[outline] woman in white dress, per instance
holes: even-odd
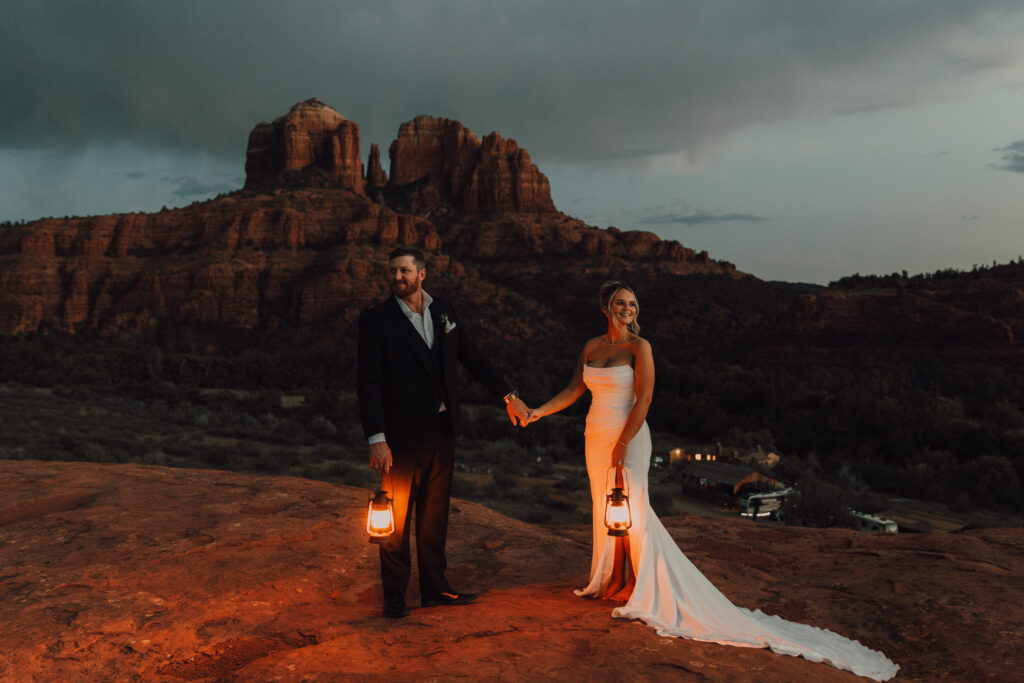
[[[736,607],[709,582],[685,556],[649,506],[647,474],[651,455],[650,433],[645,420],[653,396],[654,366],[650,344],[639,336],[637,299],[633,290],[618,280],[603,284],[599,294],[601,310],[607,321],[607,333],[584,344],[571,381],[561,392],[529,414],[531,422],[569,407],[589,388],[593,399],[586,421],[586,460],[593,502],[593,551],[589,584],[576,594],[625,603],[611,612],[614,617],[640,619],[656,629],[659,635],[684,637],[742,647],[768,647],[777,653],[801,656],[880,681],[894,677],[899,667],[879,652],[830,631],[788,621],[754,610]],[[603,521],[610,467],[627,485],[633,524],[627,537],[608,537]]]

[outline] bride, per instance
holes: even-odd
[[[593,551],[589,584],[576,594],[626,603],[612,611],[612,617],[643,620],[661,635],[683,637],[743,647],[767,647],[778,653],[805,657],[879,681],[894,677],[899,667],[882,654],[836,633],[732,605],[689,561],[655,515],[649,503],[647,476],[651,454],[651,437],[645,419],[653,395],[654,367],[651,345],[639,335],[637,298],[633,290],[622,282],[609,281],[599,291],[601,311],[607,320],[607,332],[585,343],[568,387],[529,414],[530,423],[571,406],[589,388],[593,400],[586,420],[585,453],[593,504]],[[603,520],[610,468],[615,468],[618,486],[627,486],[633,522],[627,537],[608,537]]]

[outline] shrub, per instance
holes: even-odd
[[[672,497],[669,493],[662,491],[651,491],[649,495],[649,499],[651,506],[658,516],[669,516],[674,514],[674,505]]]
[[[794,493],[786,497],[782,510],[782,518],[785,524],[820,528],[835,527],[856,528],[855,520],[847,510],[849,496],[846,490],[813,477],[808,476],[803,478],[796,484]]]

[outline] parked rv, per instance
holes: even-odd
[[[890,519],[876,515],[869,514],[850,509],[848,509],[849,513],[858,521],[859,529],[865,531],[891,533],[898,533],[898,527],[897,523]]]
[[[753,493],[740,497],[739,508],[741,516],[753,518],[770,517],[776,517],[786,496],[792,492],[792,488],[786,488],[773,491]]]

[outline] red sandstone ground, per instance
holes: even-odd
[[[458,587],[483,593],[477,604],[461,607],[414,608],[409,618],[396,622],[380,617],[376,556],[360,529],[367,491],[301,479],[130,465],[0,460],[0,679],[5,681],[358,680],[508,680],[851,681],[864,679],[798,658],[661,637],[642,624],[611,619],[612,604],[576,598],[570,590],[584,579],[589,564],[587,527],[545,528],[514,521],[473,503],[455,501],[450,536],[450,577]],[[669,518],[666,525],[689,556],[734,602],[841,632],[884,651],[903,667],[897,681],[1020,681],[1024,585],[1024,529],[981,529],[958,534],[872,535],[849,531],[759,526],[752,522],[687,516]]]

